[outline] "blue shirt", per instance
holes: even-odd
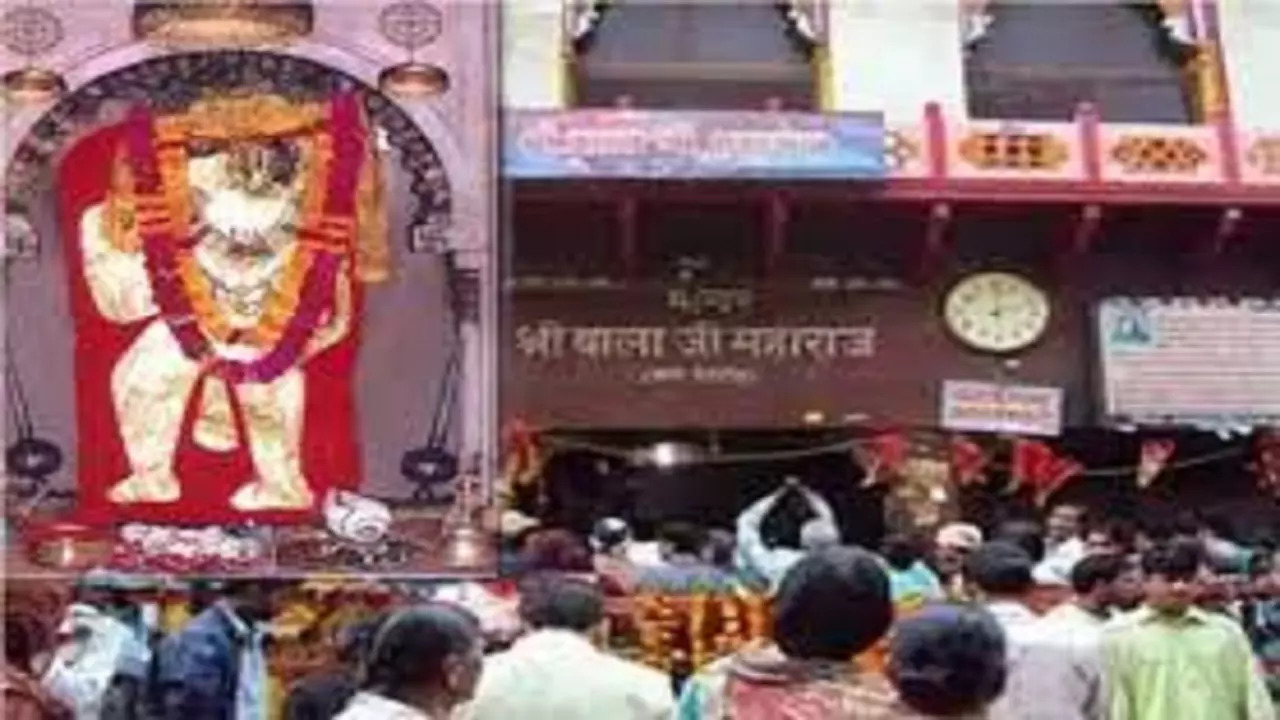
[[[943,588],[937,575],[923,562],[917,561],[906,570],[899,570],[886,566],[886,571],[889,577],[891,597],[895,607],[915,605],[943,600],[945,596]]]
[[[231,626],[241,641],[240,660],[235,693],[235,720],[267,720],[267,706],[268,668],[263,644],[264,634],[260,628],[246,624],[228,605],[220,604],[218,608],[224,612]]]

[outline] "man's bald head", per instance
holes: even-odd
[[[802,526],[800,534],[800,543],[802,548],[807,551],[812,551],[841,544],[840,532],[837,526],[825,519],[815,518],[807,522]]]

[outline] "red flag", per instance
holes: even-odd
[[[979,484],[985,481],[984,471],[990,459],[980,446],[966,437],[957,435],[952,437],[949,444],[949,451],[952,480],[958,487],[966,487]]]
[[[1075,460],[1065,456],[1060,456],[1044,442],[1021,440],[1014,441],[1011,475],[1013,481],[1012,490],[1016,491],[1025,485],[1033,489],[1035,505],[1043,506],[1050,497],[1083,471],[1083,466]]]
[[[542,452],[534,432],[530,426],[521,419],[511,420],[503,431],[504,469],[503,475],[512,487],[530,484],[536,480],[541,473],[543,462]]]
[[[1280,433],[1270,429],[1259,436],[1256,445],[1257,458],[1252,467],[1257,476],[1259,488],[1280,500]]]
[[[1164,470],[1176,448],[1175,441],[1167,439],[1147,440],[1142,443],[1139,463],[1136,475],[1136,480],[1138,487],[1144,489],[1150,486]]]
[[[880,484],[884,480],[883,473],[892,474],[898,472],[906,461],[910,450],[910,442],[904,434],[894,432],[880,434],[863,443],[854,446],[859,460],[866,473],[862,483],[862,487],[870,487]]]

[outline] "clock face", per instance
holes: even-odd
[[[972,275],[961,280],[947,293],[943,310],[944,320],[949,330],[959,341],[976,350],[1002,354],[1023,350],[1038,341],[1047,331],[1050,318],[1050,303],[1047,294],[1027,279],[1010,273],[989,272]]]

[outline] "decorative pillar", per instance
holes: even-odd
[[[491,284],[491,263],[484,252],[460,252],[455,255],[454,281],[457,292],[458,331],[462,352],[455,417],[460,421],[458,455],[464,473],[474,472],[484,478],[497,477],[497,458],[492,456],[491,428],[496,427],[497,332],[486,332],[485,328],[497,328],[497,291]],[[487,502],[487,498],[477,497],[473,500],[479,505]],[[488,492],[487,483],[483,483],[481,492]]]

